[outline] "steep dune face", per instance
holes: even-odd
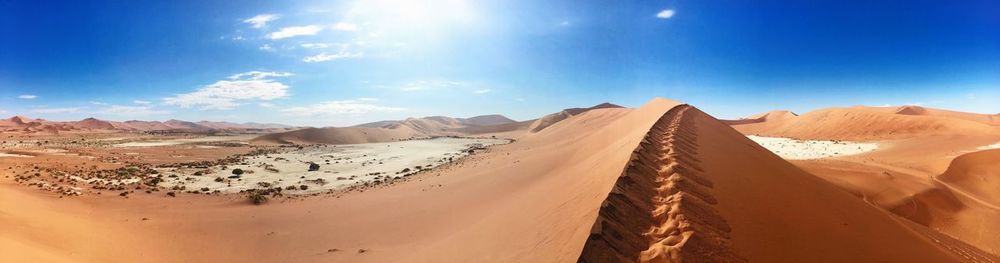
[[[831,184],[801,170],[759,146],[717,120],[692,108],[686,111],[670,111],[650,132],[636,151],[602,206],[580,260],[587,262],[676,261],[761,262],[952,262],[997,260],[994,256],[923,227],[897,218],[854,197]]]
[[[767,136],[787,137],[803,139],[874,140],[907,138],[916,135],[924,136],[939,135],[987,134],[994,135],[1000,134],[1000,129],[984,123],[967,120],[941,116],[896,114],[864,107],[855,107],[851,108],[833,108],[814,111],[794,118],[745,124],[733,124],[734,128],[745,134],[755,134]]]

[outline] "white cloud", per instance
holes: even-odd
[[[562,21],[557,25],[564,27],[569,26],[571,25],[571,22],[569,21],[564,21],[566,20]]]
[[[275,49],[269,44],[265,44],[261,46],[257,49],[264,51],[272,51]]]
[[[656,14],[656,17],[662,19],[668,19],[674,16],[675,15],[675,11],[672,9],[664,9]]]
[[[370,101],[368,102],[380,101],[380,99],[376,98],[372,98],[362,97],[364,98],[359,98],[356,100],[363,101]]]
[[[341,101],[329,101],[302,107],[294,107],[280,110],[291,115],[302,116],[334,115],[347,114],[361,114],[379,112],[396,112],[406,110],[403,108],[382,106],[369,103],[358,100],[343,100]]]
[[[156,115],[169,114],[172,112],[165,110],[156,110],[149,106],[129,106],[115,105],[111,105],[108,107],[104,108],[97,111],[97,113],[102,114],[109,115],[132,116],[141,116]]]
[[[73,107],[71,108],[44,108],[34,109],[30,111],[33,113],[49,114],[56,113],[75,113],[79,112],[84,108],[77,107]]]
[[[133,102],[134,104],[147,105],[152,103],[150,101],[138,100],[134,100]]]
[[[316,25],[306,25],[308,26],[286,27],[282,28],[278,31],[270,33],[268,36],[271,39],[281,39],[298,36],[315,35],[323,30],[323,27]]]
[[[254,28],[262,28],[272,21],[276,20],[280,18],[280,16],[275,14],[260,14],[242,21],[249,24]]]
[[[232,75],[227,78],[233,80],[238,80],[242,79],[249,80],[258,80],[276,77],[286,77],[294,75],[288,72],[274,72],[252,71],[248,71],[250,72],[245,72]]]
[[[256,100],[260,100],[267,101],[287,97],[287,92],[288,86],[276,81],[267,79],[253,79],[249,80],[221,80],[190,93],[181,94],[163,99],[164,104],[169,105],[175,105],[184,108],[189,108],[193,106],[201,106],[201,109],[212,109],[227,110],[232,109],[239,105],[237,101]]]
[[[339,22],[339,23],[334,24],[331,28],[335,30],[353,32],[358,30],[358,26],[355,24],[343,22]]]
[[[257,104],[261,107],[268,108],[273,108],[276,106],[273,103],[263,102]]]
[[[89,101],[88,103],[95,105],[108,105],[108,103],[101,102],[97,101]]]
[[[19,95],[18,98],[21,99],[25,99],[29,100],[37,98],[37,96],[35,95],[30,95],[27,94],[23,95]]]
[[[527,100],[523,98],[516,98],[513,100],[520,102],[524,102]]]
[[[331,43],[305,43],[300,45],[301,47],[309,49],[317,49],[328,48],[334,45],[330,44]]]
[[[490,89],[482,89],[474,91],[474,93],[478,94],[482,94],[487,93],[493,91]]]
[[[312,56],[308,56],[302,59],[305,62],[322,62],[340,59],[344,59],[362,57],[365,55],[360,52],[350,52],[346,50],[342,50],[336,53],[331,53],[323,52],[319,54]]]

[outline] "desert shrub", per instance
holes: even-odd
[[[266,202],[267,202],[267,198],[264,194],[257,192],[253,192],[255,193],[251,193],[248,197],[251,202],[256,205],[260,205]]]
[[[239,168],[237,168],[232,170],[232,174],[237,175],[235,176],[239,176],[245,173],[245,171]]]
[[[314,163],[310,163],[308,169],[308,171],[318,171],[320,167],[319,164]]]
[[[301,185],[299,186],[300,190],[307,190],[308,188],[308,186],[306,185]]]

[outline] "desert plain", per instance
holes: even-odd
[[[347,127],[314,128],[253,124],[84,120],[62,123],[19,116],[0,121],[0,262],[701,262],[1000,262],[1000,116],[912,106],[826,108],[799,114],[778,110],[734,120],[720,120],[684,102],[656,98],[639,107],[627,108],[608,103],[585,108],[573,108],[519,122],[499,115],[456,118],[438,116],[379,122]]]

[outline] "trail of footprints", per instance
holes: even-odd
[[[703,172],[696,157],[698,148],[696,127],[692,120],[696,110],[687,105],[680,105],[671,109],[656,122],[633,153],[629,162],[599,211],[599,215],[578,261],[583,262],[747,262],[730,249],[730,227],[712,206],[718,202],[712,195],[713,182],[701,176]]]

